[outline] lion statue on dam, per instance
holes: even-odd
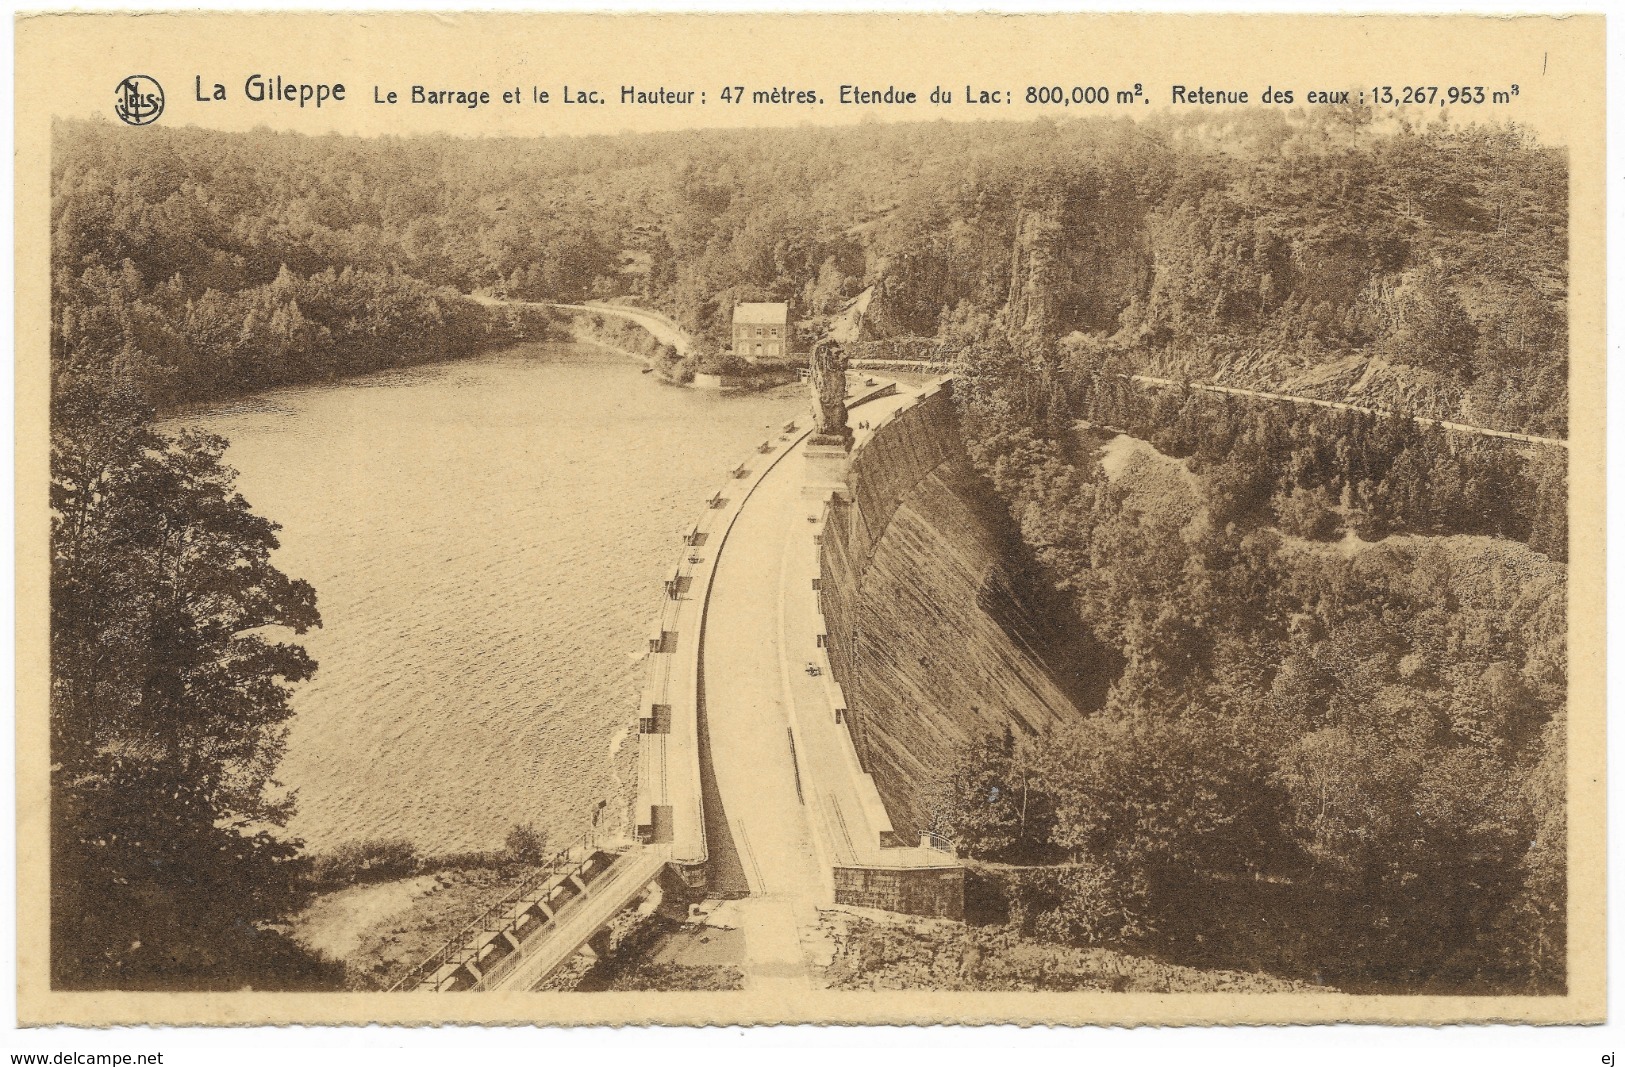
[[[847,360],[841,343],[827,338],[819,341],[813,347],[810,359],[810,375],[816,414],[816,429],[808,444],[815,445],[850,447],[853,437],[852,431],[847,422],[846,393]]]

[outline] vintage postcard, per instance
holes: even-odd
[[[1603,18],[1213,15],[37,13],[16,20],[18,1007],[22,1024],[470,1023],[474,1024],[1593,1022],[1604,1018]]]

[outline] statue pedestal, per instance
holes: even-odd
[[[803,496],[821,500],[833,491],[845,499],[850,499],[850,491],[846,479],[851,447],[850,441],[838,441],[816,433],[804,447],[805,466],[804,473]]]

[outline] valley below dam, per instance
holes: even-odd
[[[296,687],[287,752],[277,777],[299,800],[288,830],[317,852],[357,839],[406,838],[423,854],[497,848],[514,823],[533,822],[561,845],[586,833],[599,800],[616,812],[633,783],[617,779],[634,772],[636,708],[645,636],[684,528],[743,454],[809,406],[803,386],[727,396],[666,386],[620,354],[578,344],[532,344],[471,359],[269,392],[168,417],[164,430],[193,427],[226,436],[241,492],[256,511],[283,525],[276,565],[315,587],[324,626],[301,639],[320,665],[314,679]]]

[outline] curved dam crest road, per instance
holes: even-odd
[[[807,717],[828,712],[822,687],[803,669],[816,644],[813,628],[818,598],[808,575],[817,571],[811,531],[824,510],[823,494],[807,494],[805,438],[794,443],[758,482],[719,545],[700,638],[702,743],[720,802],[705,810],[713,868],[729,870],[748,895],[729,905],[743,934],[747,988],[785,1001],[785,1012],[793,1011],[794,998],[812,988],[810,962],[817,949],[818,906],[833,900],[833,854],[853,852],[850,839],[842,850],[843,808],[855,812],[862,804],[852,794],[851,770],[828,730],[807,731]],[[532,303],[476,297],[489,306],[541,306],[556,310],[601,314],[633,322],[683,354],[693,342],[673,320],[648,310],[597,304]],[[501,983],[507,988],[532,986],[554,967],[596,920],[572,922],[570,937],[559,931],[548,948]],[[912,391],[859,401],[865,424],[877,423],[918,398]],[[856,428],[856,447],[873,432]],[[608,893],[599,907],[623,894]]]
[[[818,602],[809,575],[816,572],[811,529],[824,509],[824,493],[808,494],[804,434],[763,473],[721,540],[705,606],[700,655],[702,723],[716,788],[705,804],[712,867],[747,896],[727,904],[732,922],[743,934],[745,983],[752,992],[780,1001],[787,1014],[813,985],[810,965],[817,952],[818,907],[833,898],[831,829],[824,808],[855,807],[850,770],[826,731],[808,731],[809,717],[828,713],[827,694],[801,667],[816,646],[813,620]],[[663,852],[639,849],[620,855],[603,875],[557,913],[545,936],[514,945],[516,963],[494,980],[489,988],[535,988],[637,894],[667,862]],[[868,421],[877,421],[915,401],[913,392],[858,401]],[[793,736],[804,739],[799,758]],[[872,431],[855,431],[860,444]]]
[[[831,864],[819,846],[828,829],[814,826],[827,791],[838,786],[842,773],[831,757],[815,749],[793,747],[792,717],[821,694],[810,693],[805,664],[813,649],[809,617],[814,595],[801,554],[811,549],[810,522],[822,512],[823,499],[804,494],[804,444],[800,444],[759,483],[720,551],[707,609],[702,651],[706,734],[723,816],[750,895],[735,905],[744,936],[748,987],[791,995],[809,988],[809,935],[817,928],[817,906],[832,899]],[[872,400],[858,408],[865,421],[878,421],[915,398],[905,394]],[[808,628],[786,625],[785,612],[791,590],[806,597],[809,613]]]

